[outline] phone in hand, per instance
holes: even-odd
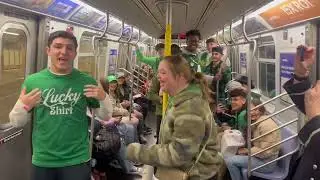
[[[297,49],[298,56],[300,61],[304,61],[304,56],[306,49],[306,47],[302,45],[300,45]]]

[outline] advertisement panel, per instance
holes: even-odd
[[[320,17],[320,10],[319,12],[320,4],[320,0],[287,0],[278,5],[260,14],[261,17],[269,24],[274,28],[275,28],[292,23],[305,20],[316,17]]]

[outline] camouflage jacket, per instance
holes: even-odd
[[[131,160],[154,166],[161,167],[178,168],[187,172],[195,161],[203,146],[205,144],[206,134],[209,134],[210,124],[208,123],[213,123],[211,136],[203,154],[201,156],[199,161],[195,166],[190,173],[190,179],[207,179],[211,177],[215,174],[222,163],[222,158],[218,153],[216,143],[217,128],[211,113],[208,102],[203,99],[201,89],[196,85],[191,85],[172,98],[173,106],[167,111],[166,115],[162,121],[160,132],[160,144],[149,146],[150,147],[136,143],[128,145],[127,152],[128,158]]]

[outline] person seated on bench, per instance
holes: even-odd
[[[271,133],[256,140],[252,142],[251,154],[258,153],[253,157],[251,159],[251,167],[255,168],[273,160],[277,158],[280,150],[280,146],[276,146],[266,151],[260,153],[259,152],[281,141],[280,129]],[[253,139],[279,127],[277,125],[271,118],[264,120],[267,116],[264,116],[265,112],[264,106],[260,106],[260,107],[250,112],[252,123],[257,122],[261,121],[261,122],[252,127],[252,131]],[[232,180],[242,180],[243,178],[241,174],[241,168],[247,168],[248,164],[248,149],[244,148],[239,148],[238,155],[234,156],[226,157],[225,161],[231,176]],[[274,171],[277,166],[275,162],[261,168],[257,169],[258,172],[267,173]],[[261,104],[261,101],[257,99],[251,101],[251,107],[253,108]]]

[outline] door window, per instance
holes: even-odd
[[[1,108],[0,115],[0,124],[7,123],[9,120],[8,115],[15,104],[17,100],[21,90],[21,86],[25,78],[26,64],[27,37],[24,31],[19,29],[11,28],[3,30],[1,43],[2,45],[1,53],[0,74],[0,110]]]

